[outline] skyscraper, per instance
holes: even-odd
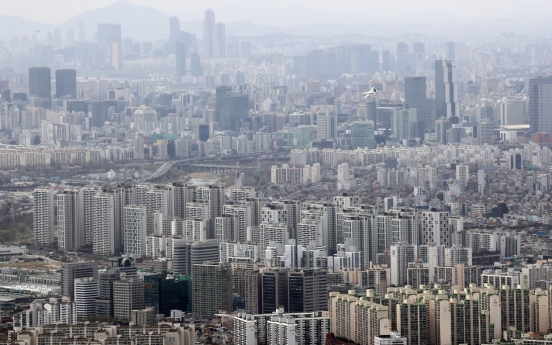
[[[530,129],[532,133],[541,132],[552,133],[552,106],[550,105],[552,101],[552,77],[539,77],[530,79],[528,92],[529,100],[528,108],[530,123]]]
[[[175,44],[176,62],[176,74],[177,82],[180,82],[181,78],[185,76],[186,76],[186,47],[184,43],[180,42],[176,42]]]
[[[458,99],[458,89],[456,71],[456,67],[452,61],[448,60],[435,60],[435,117],[437,118],[446,117],[444,118],[457,117],[460,115]]]
[[[173,53],[176,52],[177,47],[176,46],[177,42],[179,42],[180,34],[180,21],[178,17],[170,17],[169,20],[170,31],[169,40],[169,53]],[[177,65],[178,67],[178,62]]]
[[[209,9],[204,11],[203,30],[203,50],[204,56],[210,58],[215,57],[215,45],[216,35],[215,14],[213,10]]]
[[[38,97],[46,99],[51,100],[51,79],[50,68],[46,67],[33,67],[29,69],[29,97]]]
[[[417,110],[418,120],[420,122],[420,126],[417,134],[419,138],[423,138],[423,132],[428,126],[425,121],[427,112],[427,101],[426,96],[427,90],[426,77],[405,77],[405,106],[408,110],[413,108]],[[433,128],[433,126],[431,125],[428,127]]]
[[[37,188],[32,192],[33,200],[33,221],[34,243],[39,246],[48,246],[54,242],[54,191],[50,188]]]
[[[97,34],[98,45],[103,49],[106,54],[105,56],[106,60],[109,60],[109,65],[116,69],[122,69],[122,41],[121,24],[105,24],[101,23],[103,24],[98,24],[98,36]]]
[[[455,46],[454,42],[450,41],[445,44],[445,59],[448,60],[454,60],[455,58]]]
[[[216,23],[216,56],[219,58],[225,58],[226,56],[226,38],[225,29],[225,25],[226,24],[218,22],[220,23]]]
[[[56,98],[69,97],[67,98],[76,99],[77,97],[77,89],[76,74],[76,70],[72,69],[62,69],[56,71]]]
[[[199,55],[195,52],[191,52],[190,55],[190,71],[192,76],[203,76],[203,68]]]

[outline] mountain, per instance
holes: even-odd
[[[139,40],[168,39],[169,33],[169,15],[150,7],[139,5],[123,0],[119,0],[105,7],[88,11],[80,14],[74,17],[68,21],[58,26],[59,29],[64,30],[72,27],[75,31],[75,37],[77,40],[78,34],[79,21],[85,22],[85,29],[87,40],[92,41],[94,32],[97,32],[97,25],[101,23],[120,24],[122,29],[122,37],[129,37]]]
[[[49,24],[46,24],[28,20],[20,17],[16,17],[3,15],[0,14],[0,39],[6,40],[10,40],[14,36],[20,36],[27,35],[31,39],[32,35],[36,33],[39,39],[44,38],[47,32],[53,30],[54,26]]]

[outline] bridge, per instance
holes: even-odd
[[[193,170],[208,171],[212,174],[226,173],[233,172],[246,171],[248,170],[253,171],[257,169],[256,167],[252,167],[231,165],[204,164],[194,164],[178,163],[174,165],[178,170],[182,170],[185,168],[192,168]]]
[[[153,174],[144,178],[136,180],[135,183],[152,182],[158,180],[167,174],[174,166],[179,170],[190,167],[202,171],[208,171],[213,174],[233,172],[252,170],[256,170],[256,167],[251,167],[235,165],[213,164],[195,163],[197,162],[208,161],[210,159],[203,157],[199,158],[193,159],[186,159],[171,161],[163,163]],[[242,159],[247,160],[259,158],[262,154],[256,153],[246,154],[231,156],[224,160],[238,160]]]

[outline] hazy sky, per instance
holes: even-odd
[[[358,22],[364,15],[368,18],[377,18],[384,19],[399,18],[407,13],[413,13],[423,17],[438,14],[449,14],[460,18],[465,17],[476,19],[492,19],[511,18],[519,15],[527,19],[533,16],[541,17],[552,10],[552,1],[548,0],[464,0],[458,1],[442,0],[302,0],[255,0],[255,11],[262,11],[262,4],[288,8],[299,5],[305,13],[307,8],[316,8],[320,11],[337,14],[340,19],[345,15],[350,15],[353,21]],[[52,24],[59,24],[82,12],[111,4],[116,0],[0,0],[0,13],[5,15],[16,16]],[[169,15],[179,15],[183,20],[201,19],[201,13],[206,8],[243,10],[248,8],[249,0],[204,0],[200,1],[172,0],[128,0],[134,3],[153,7]],[[253,17],[250,12],[246,19]],[[235,18],[239,20],[244,18]]]

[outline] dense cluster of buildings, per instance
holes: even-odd
[[[216,21],[214,10],[205,10],[202,39],[182,29],[179,18],[169,18],[170,36],[164,40],[131,39],[120,24],[99,23],[92,42],[87,40],[84,21],[64,35],[57,28],[42,40],[39,32],[0,43],[0,127],[0,168],[15,181],[22,173],[48,180],[51,168],[62,170],[66,181],[55,179],[28,187],[32,201],[34,251],[66,254],[58,272],[0,271],[0,315],[14,322],[6,345],[190,345],[195,343],[250,345],[360,344],[365,345],[472,345],[487,344],[552,345],[552,253],[549,227],[552,223],[552,79],[550,75],[551,38],[510,33],[478,39],[467,37],[443,44],[440,36],[402,36],[396,40],[351,36],[346,38],[280,35],[226,35],[226,24]],[[163,179],[174,166],[196,168],[200,160],[203,168],[238,171],[238,178],[203,184]],[[102,186],[65,176],[108,167],[129,172],[124,182],[105,181]],[[27,248],[0,249],[3,260],[27,259]],[[142,173],[156,163],[163,165],[147,178]],[[9,211],[15,224],[15,206],[0,200]],[[240,166],[241,158],[256,160],[251,166]]]

